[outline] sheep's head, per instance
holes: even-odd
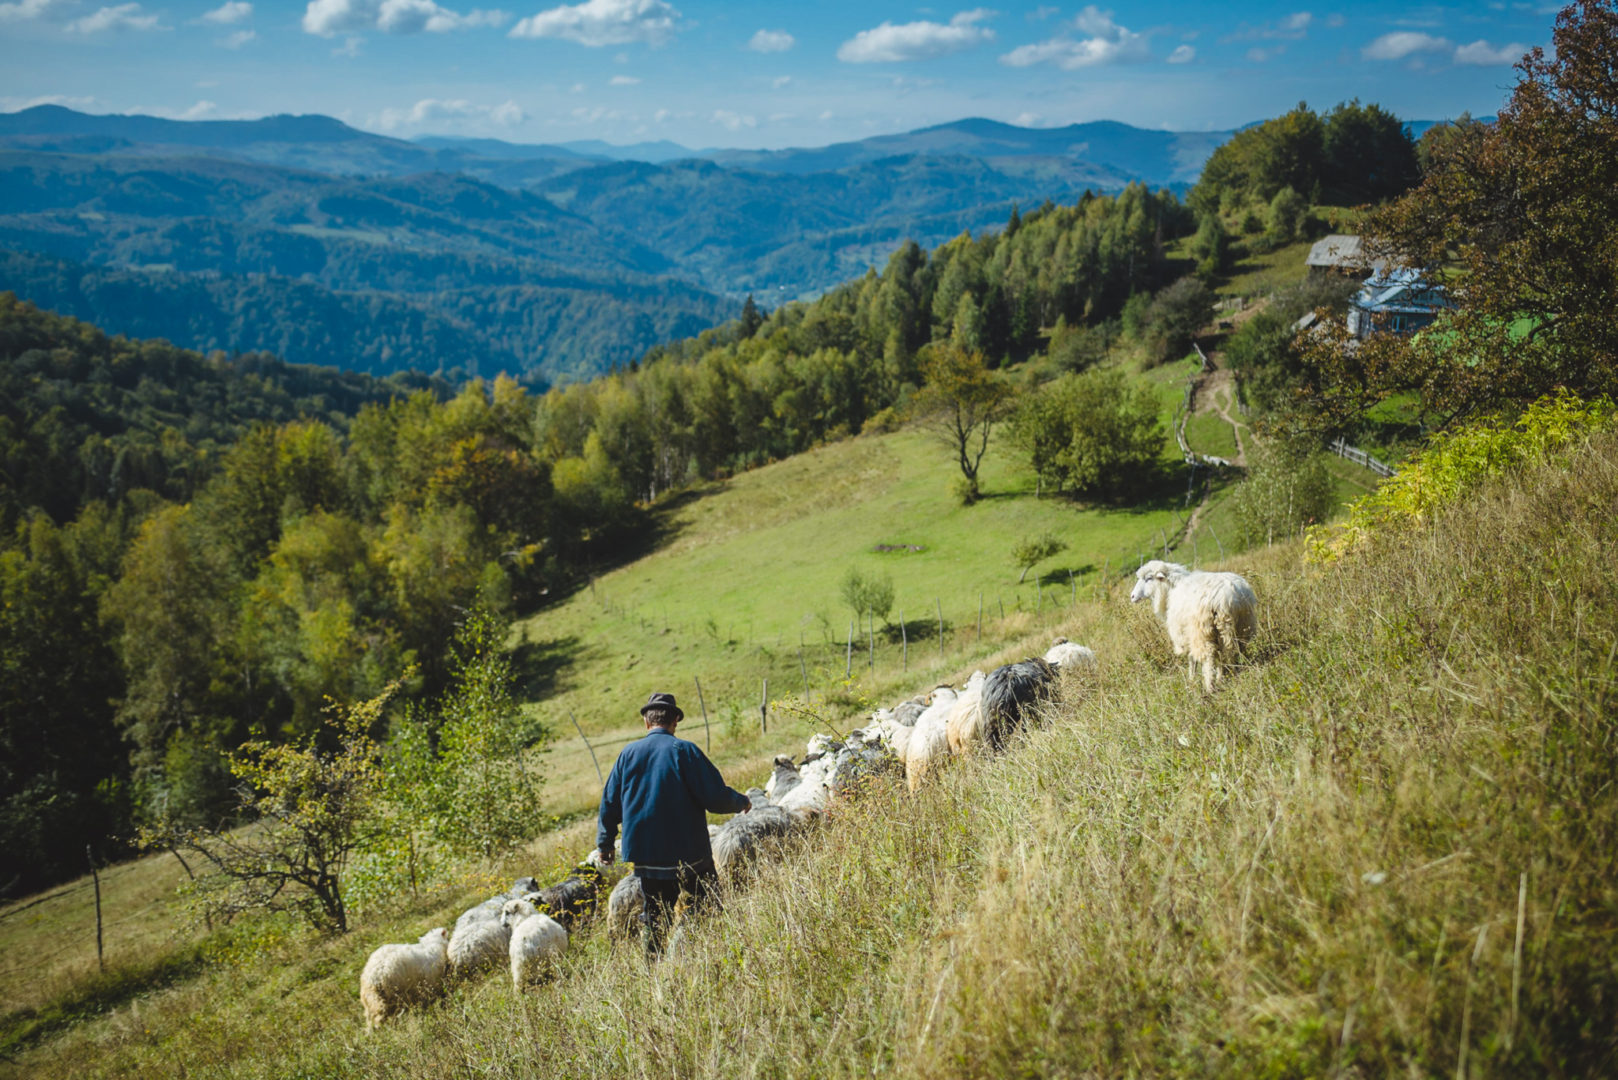
[[[446,950],[450,939],[449,931],[445,928],[439,927],[425,932],[418,941],[422,944],[428,944],[435,945],[442,949]]]
[[[1153,560],[1144,564],[1137,570],[1136,583],[1130,595],[1130,603],[1137,603],[1150,598],[1158,614],[1162,614],[1168,594],[1175,584],[1190,572],[1183,565]]]
[[[510,900],[503,906],[500,918],[501,926],[511,927],[527,918],[537,914],[537,907],[528,898]]]

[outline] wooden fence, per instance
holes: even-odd
[[[1392,477],[1395,473],[1395,469],[1366,452],[1338,438],[1327,445],[1331,451],[1384,477]]]

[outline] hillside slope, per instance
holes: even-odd
[[[1102,667],[1091,683],[1068,685],[1047,726],[998,759],[958,764],[915,798],[878,784],[691,931],[684,958],[649,971],[631,950],[613,950],[598,927],[577,935],[554,980],[519,1000],[500,976],[466,986],[377,1035],[362,1035],[355,976],[370,947],[445,921],[498,876],[575,859],[590,841],[581,822],[454,894],[423,895],[339,941],[312,942],[244,928],[224,963],[103,1019],[83,1023],[16,1060],[22,1071],[105,1075],[198,1068],[220,1075],[525,1075],[974,1076],[1039,1075],[1609,1074],[1616,1055],[1609,1005],[1618,982],[1618,909],[1610,882],[1618,830],[1611,734],[1618,614],[1617,439],[1608,434],[1570,460],[1498,483],[1429,525],[1329,569],[1304,566],[1297,546],[1275,546],[1233,563],[1257,585],[1263,612],[1251,662],[1214,698],[1189,685],[1157,625],[1114,590],[956,667],[951,674],[1037,649],[1057,630],[1096,647]],[[934,672],[915,672],[905,691],[926,689]],[[834,704],[827,719],[847,723],[855,706]],[[772,741],[793,753],[799,731]]]

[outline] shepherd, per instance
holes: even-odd
[[[621,751],[605,783],[600,804],[597,843],[603,865],[613,862],[615,841],[621,824],[623,833],[623,855],[640,881],[645,900],[641,916],[643,945],[649,962],[659,958],[674,909],[682,893],[688,894],[692,910],[703,908],[714,895],[718,879],[706,824],[706,812],[725,814],[748,812],[752,805],[747,796],[727,786],[719,770],[693,742],[675,738],[675,730],[684,715],[671,693],[654,692],[640,711],[647,734]]]

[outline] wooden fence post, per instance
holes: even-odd
[[[935,597],[935,603],[937,606],[938,626],[939,648],[940,657],[944,657],[944,626],[941,608],[941,598]]]
[[[91,869],[94,886],[94,892],[96,916],[96,939],[99,969],[104,973],[105,969],[103,943],[103,930],[101,896],[99,884],[99,875],[94,862],[91,846],[86,844],[86,857]]]
[[[810,700],[810,686],[807,674],[806,663],[802,644],[800,643],[799,655],[801,672],[804,684],[804,695],[806,703]]]
[[[845,662],[845,679],[851,678],[852,650],[852,638],[854,630],[854,621],[851,619],[848,636],[847,651]]]
[[[700,684],[700,678],[695,678],[695,682],[704,721],[705,748],[711,751],[711,737],[709,720],[702,691]]]
[[[976,642],[981,643],[981,634],[983,615],[983,607],[984,603],[983,594],[980,590],[980,599],[977,623]]]
[[[1070,588],[1070,607],[1076,608],[1076,582],[1072,570],[1069,568]]]
[[[598,779],[604,786],[604,778],[600,768],[599,762],[589,741],[583,732],[572,710],[569,710],[569,716],[587,749],[598,774]]]
[[[767,733],[767,718],[768,698],[767,694],[768,686],[768,680],[764,679],[762,682],[760,712],[761,714],[761,733]]]
[[[907,631],[905,624],[904,613],[902,608],[899,612],[901,623],[902,649],[902,662],[903,670],[908,671],[908,654]]]

